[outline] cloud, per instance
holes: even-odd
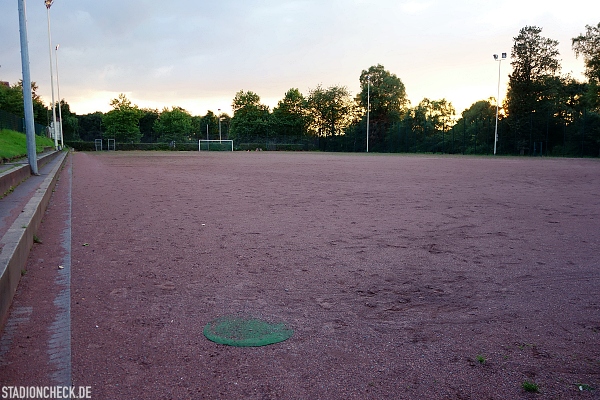
[[[442,2],[438,0],[225,0],[217,2],[203,2],[195,0],[172,0],[168,2],[105,0],[98,2],[75,0],[56,0],[51,10],[54,43],[60,43],[61,93],[76,112],[90,112],[91,99],[99,100],[98,92],[108,97],[97,106],[106,109],[113,93],[127,92],[141,104],[182,105],[198,115],[206,110],[192,107],[225,108],[238,90],[253,90],[272,106],[293,86],[305,93],[319,84],[347,86],[353,94],[359,90],[358,78],[362,70],[380,63],[401,78],[413,103],[418,103],[422,97],[445,97],[459,108],[496,94],[497,70],[491,56],[495,52],[510,51],[512,39],[524,25],[541,25],[546,36],[560,41],[564,68],[569,71],[582,66],[581,60],[575,60],[569,47],[569,40],[584,30],[585,25],[598,22],[589,19],[589,15],[600,15],[600,5],[584,0],[572,0],[568,8],[557,2],[502,0],[486,4],[473,0]],[[49,98],[48,44],[45,7],[39,2],[28,2],[28,17],[32,78],[39,84],[41,96]],[[19,36],[16,2],[1,1],[0,14],[7,17],[0,27],[0,79],[14,81],[20,78]],[[478,98],[457,100],[467,94]]]
[[[161,78],[171,76],[174,68],[173,64],[169,66],[160,67],[154,70],[153,77],[156,78]]]
[[[412,14],[418,14],[428,9],[432,6],[432,2],[412,1],[408,1],[406,2],[402,2],[400,6],[401,10],[405,13]]]

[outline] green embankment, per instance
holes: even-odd
[[[4,129],[6,130],[0,130],[0,161],[8,161],[27,156],[26,134]],[[39,152],[43,151],[44,147],[54,147],[54,141],[48,138],[35,135],[36,143],[36,151]]]

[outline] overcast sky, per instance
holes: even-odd
[[[60,44],[58,55],[60,94],[77,114],[110,110],[109,101],[124,92],[139,107],[158,108],[180,106],[197,115],[204,115],[207,110],[230,112],[232,99],[238,90],[250,90],[259,94],[263,103],[273,108],[289,88],[297,88],[305,95],[319,84],[346,86],[354,96],[359,90],[360,71],[379,63],[402,80],[413,106],[425,98],[450,100],[459,113],[476,101],[497,96],[498,64],[492,57],[493,53],[510,52],[514,38],[523,26],[532,25],[543,27],[542,35],[560,42],[562,72],[583,80],[583,61],[576,59],[571,49],[571,39],[585,31],[585,25],[596,25],[600,20],[600,0],[508,0],[488,1],[454,0],[228,0],[212,1],[186,0],[151,1],[145,0],[55,0],[50,10],[53,45]],[[49,104],[51,99],[47,15],[43,0],[26,1],[32,78],[39,86],[38,94]],[[17,0],[0,0],[0,79],[13,83],[21,78],[20,50]],[[509,62],[502,62],[502,99],[511,68]]]

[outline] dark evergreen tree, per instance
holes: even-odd
[[[506,107],[510,129],[506,144],[513,153],[525,149],[532,155],[534,148],[534,143],[542,140],[546,118],[552,107],[552,99],[556,92],[560,67],[559,53],[557,47],[559,42],[541,36],[542,27],[528,26],[521,29],[518,36],[514,38],[514,42],[511,55],[513,71],[509,78],[509,87],[506,100]]]

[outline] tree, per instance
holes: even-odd
[[[268,106],[261,104],[259,95],[250,91],[238,91],[233,100],[232,107],[234,114],[231,120],[229,138],[236,140],[246,140],[259,137],[268,137],[268,127],[270,114]]]
[[[219,119],[221,120],[221,124],[222,136],[221,134],[222,139],[229,139],[229,135],[231,120],[232,118],[226,113],[221,113],[218,118]]]
[[[219,137],[219,118],[215,113],[209,110],[204,117],[200,118],[200,122],[198,128],[198,139],[214,139]]]
[[[462,112],[461,116],[453,127],[451,134],[454,138],[452,144],[455,150],[462,149],[463,153],[471,154],[484,153],[491,153],[493,145],[495,127],[496,107],[492,102],[493,98],[486,100],[481,100],[474,103],[467,109]],[[499,133],[500,144],[506,139]]]
[[[585,94],[583,97],[583,113],[581,125],[581,129],[584,134],[585,130],[592,146],[598,148],[598,152],[592,151],[587,154],[600,153],[600,23],[596,26],[586,25],[586,33],[572,39],[572,47],[575,52],[576,56],[583,56],[585,67],[585,73],[589,80],[585,88]],[[582,144],[586,141],[582,138]],[[585,152],[582,147],[582,154]]]
[[[24,106],[23,97],[22,80],[19,80],[19,82],[11,86],[0,85],[0,109],[20,117],[24,119]],[[48,125],[48,108],[43,103],[40,97],[37,93],[38,86],[35,82],[31,82],[34,117],[34,122],[43,125]]]
[[[532,26],[528,26],[521,29],[519,35],[515,37],[513,47],[511,52],[513,72],[510,76],[511,82],[534,82],[543,77],[553,76],[559,71],[560,67],[559,52],[557,48],[559,42],[551,39],[545,38],[540,35],[542,28]]]
[[[370,97],[370,101],[371,113],[374,118],[395,116],[396,119],[405,111],[408,104],[405,87],[400,78],[386,70],[383,65],[379,64],[376,66],[372,66],[367,70],[363,70],[359,79],[361,87],[361,91],[359,95],[359,100],[361,105],[365,110],[367,109],[368,97]],[[368,81],[370,81],[370,89],[368,89]]]
[[[189,112],[180,107],[172,107],[172,109],[164,108],[162,112],[154,123],[154,129],[159,136],[161,142],[185,142],[189,141],[192,131],[192,118]]]
[[[0,85],[0,109],[7,112],[18,116],[22,118],[24,117],[24,112],[23,97],[22,88],[17,86],[9,86]]]
[[[287,136],[302,137],[307,135],[309,118],[308,120],[307,101],[297,88],[293,88],[287,91],[283,99],[279,101],[277,106],[273,110],[271,117],[272,125],[272,130],[276,136]]]
[[[455,110],[451,103],[445,99],[437,100],[431,100],[425,97],[417,106],[409,110],[404,119],[404,124],[410,127],[414,137],[414,150],[418,151],[433,152],[446,152],[446,133],[452,126],[452,119],[455,114]]]
[[[213,140],[218,138],[218,117],[213,111],[209,110],[206,115],[200,118],[198,126],[195,129],[198,131],[197,136],[198,139],[213,139]]]
[[[572,39],[572,47],[577,57],[583,56],[586,70],[585,73],[590,80],[600,84],[600,23],[596,26],[586,25],[586,33],[578,36]]]
[[[64,141],[76,141],[80,140],[79,131],[79,122],[77,118],[76,114],[72,113],[69,104],[64,100],[60,100],[60,115],[62,115],[62,121],[63,137]],[[59,104],[56,105],[58,111]],[[57,116],[59,115],[57,110]]]
[[[506,100],[506,108],[509,118],[508,122],[511,130],[513,151],[527,147],[532,151],[534,138],[541,133],[536,127],[543,125],[538,117],[546,115],[550,107],[548,101],[556,87],[556,80],[560,67],[559,53],[557,47],[559,42],[541,36],[542,27],[528,26],[521,29],[519,35],[515,37],[511,55],[513,71],[509,78],[509,87]]]
[[[146,108],[141,110],[142,116],[139,122],[141,137],[141,142],[146,143],[155,143],[157,140],[157,134],[154,128],[154,125],[160,114],[157,109],[152,109]]]
[[[204,140],[209,139],[214,140],[219,139],[219,118],[221,121],[221,139],[228,139],[231,118],[228,114],[224,113],[217,115],[212,111],[210,109],[205,116],[196,116],[192,117],[192,122],[193,136],[196,141],[200,139]]]
[[[357,104],[353,101],[347,88],[342,86],[332,86],[325,89],[319,84],[315,89],[311,90],[308,99],[308,108],[310,119],[310,128],[314,135],[319,136],[331,137],[344,134],[346,128],[348,128],[353,122],[357,122],[359,112]]]
[[[363,70],[360,76],[361,91],[358,97],[358,101],[365,112],[370,101],[369,125],[370,123],[369,137],[374,149],[381,151],[385,149],[384,141],[393,123],[397,123],[406,111],[407,106],[409,102],[406,96],[406,92],[405,87],[400,78],[386,70],[383,65],[379,64],[376,66],[372,66],[367,70]]]
[[[542,121],[546,129],[548,140],[546,140],[546,150],[557,155],[577,155],[581,154],[581,148],[580,131],[584,124],[582,123],[586,112],[586,91],[588,87],[588,83],[580,82],[568,75],[559,79],[555,83],[555,88],[551,99],[552,105],[545,114],[546,120]],[[578,141],[571,140],[576,136]]]
[[[586,33],[572,39],[572,47],[577,57],[583,56],[586,70],[585,73],[589,80],[589,84],[586,91],[586,100],[585,98],[586,107],[600,115],[600,22],[596,27],[592,26],[586,25]]]
[[[143,114],[141,110],[136,105],[132,105],[131,101],[123,94],[119,94],[118,98],[112,100],[110,104],[114,109],[103,115],[102,122],[104,129],[104,134],[107,138],[111,138],[122,143],[128,142],[139,143],[141,138],[139,122]]]
[[[82,141],[92,141],[99,138],[103,137],[102,126],[102,122],[104,114],[100,112],[96,112],[94,113],[76,116],[78,120],[79,131],[79,135]]]

